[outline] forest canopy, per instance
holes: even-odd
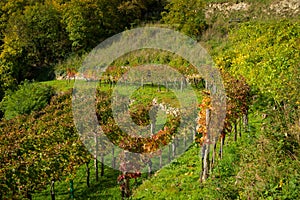
[[[106,38],[129,28],[148,22],[152,22],[160,20],[161,16],[161,12],[165,9],[166,1],[162,0],[136,0],[132,1],[124,0],[41,0],[37,1],[33,0],[19,0],[15,1],[5,0],[0,2],[0,70],[1,74],[0,79],[1,86],[0,93],[0,99],[2,99],[7,89],[13,89],[25,79],[40,81],[50,80],[54,78],[53,66],[65,60],[73,54],[81,54],[90,50]]]

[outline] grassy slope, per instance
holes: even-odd
[[[156,173],[149,179],[144,174],[142,178],[139,178],[137,184],[131,183],[133,190],[133,194],[132,199],[228,199],[269,199],[297,199],[299,196],[299,181],[300,175],[295,162],[287,157],[283,164],[276,160],[281,158],[274,151],[272,145],[267,140],[261,132],[261,119],[257,116],[252,116],[250,122],[250,132],[247,133],[243,132],[241,138],[236,142],[233,141],[233,136],[229,134],[224,149],[224,156],[222,160],[218,159],[214,169],[209,179],[204,183],[200,184],[198,179],[201,168],[199,157],[200,148],[195,144],[190,147],[183,155]],[[91,171],[91,188],[87,187],[85,181],[85,166],[82,166],[74,179],[75,199],[121,199],[119,187],[116,181],[119,172],[108,167],[105,168],[104,176],[100,178],[99,182],[95,182],[93,164],[94,163],[90,163]],[[69,199],[69,182],[63,178],[61,182],[56,184],[57,199]],[[33,199],[50,199],[50,187],[42,192],[35,195]],[[275,166],[276,162],[279,166]],[[282,166],[279,165],[286,164]]]
[[[252,127],[252,131],[249,133],[243,133],[242,138],[238,138],[237,142],[232,141],[232,136],[229,137],[224,148],[224,156],[222,160],[218,160],[210,178],[204,183],[199,183],[199,174],[201,170],[201,167],[199,154],[200,148],[195,144],[183,155],[168,166],[164,168],[152,178],[144,182],[134,193],[134,199],[236,199],[239,195],[237,191],[234,187],[234,184],[236,180],[236,174],[239,168],[240,160],[240,149],[244,149],[247,145],[250,149],[253,144],[253,139],[257,133],[256,132],[256,127]]]
[[[239,151],[247,146],[253,148],[254,141],[252,136],[250,137],[254,132],[248,134],[244,134],[238,142],[233,142],[230,137],[228,142],[224,148],[224,158],[218,162],[211,177],[206,183],[202,184],[198,181],[201,168],[199,157],[200,148],[195,144],[191,146],[187,152],[173,162],[154,174],[149,180],[144,177],[139,179],[137,189],[132,182],[134,193],[132,199],[236,199],[238,193],[234,188],[234,183],[236,180],[236,172],[238,171],[240,156]],[[93,166],[91,162],[91,187],[87,188],[85,181],[85,166],[81,168],[74,179],[75,193],[75,199],[120,199],[120,192],[116,180],[119,172],[110,168],[106,167],[104,176],[100,178],[99,182],[95,182]],[[62,181],[56,185],[56,195],[57,199],[69,199],[70,195],[68,191],[69,189],[69,181]],[[33,199],[39,200],[46,199],[50,199],[50,187],[42,192],[35,195]],[[257,131],[253,127],[252,131]]]
[[[224,156],[222,160],[218,159],[214,169],[208,180],[202,184],[198,182],[200,167],[199,152],[200,148],[196,146],[191,147],[187,152],[168,166],[164,168],[152,178],[143,182],[134,192],[133,199],[220,199],[218,200],[228,199],[299,199],[300,195],[299,186],[300,188],[300,162],[296,160],[288,155],[278,152],[277,148],[280,143],[269,140],[261,130],[261,118],[257,115],[251,117],[250,124],[250,132],[242,133],[242,137],[236,142],[233,141],[233,137],[229,135],[224,148]]]
[[[75,199],[120,199],[120,192],[119,187],[117,184],[117,178],[120,173],[116,170],[111,169],[113,168],[106,167],[104,172],[104,176],[99,178],[99,182],[96,182],[95,177],[95,172],[93,167],[93,163],[89,163],[91,176],[90,179],[90,187],[87,187],[86,180],[86,173],[85,166],[82,166],[78,171],[75,177],[73,178],[74,182],[74,187]],[[59,182],[57,182],[55,187],[56,197],[57,200],[70,199],[69,185],[69,178],[65,177]],[[50,194],[50,186],[48,188],[41,192],[35,194],[33,197],[34,200],[42,200],[51,199]]]
[[[54,81],[49,81],[41,82],[41,84],[45,84],[51,86],[58,92],[65,92],[72,88],[73,88],[74,82],[74,80],[69,80],[71,81],[65,80],[52,80]]]

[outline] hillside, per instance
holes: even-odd
[[[95,0],[41,1],[37,3],[27,0],[14,4],[9,0],[0,3],[0,45],[0,100],[0,199],[198,199],[300,199],[300,193],[300,2],[296,0],[246,0],[242,1],[230,0],[154,1],[129,1],[125,0],[101,1]],[[131,52],[113,61],[100,79],[95,82],[93,73],[79,74],[82,63],[93,47],[106,38],[124,30],[142,26],[170,27],[193,38],[206,49],[220,72],[226,94],[226,109],[224,125],[218,134],[211,126],[212,114],[216,108],[212,101],[214,88],[198,74],[196,68],[186,60],[172,52],[147,49]],[[153,65],[170,65],[181,78],[168,74],[155,74],[151,65],[141,66],[149,63]],[[180,101],[189,100],[189,86],[193,90],[199,105],[190,104],[185,108]],[[83,109],[91,105],[89,99],[93,99],[94,119],[90,118],[89,111]],[[74,88],[75,83],[93,94],[85,98],[80,88]],[[104,135],[96,129],[90,129],[95,121],[104,131]],[[152,76],[160,77],[159,84],[147,80]],[[127,152],[134,152],[140,155],[129,160]],[[122,126],[132,122],[136,125],[125,130]],[[141,70],[131,77],[126,72]],[[135,87],[136,91],[130,91],[130,83]],[[10,12],[16,19],[9,17]],[[96,86],[95,96],[92,92]]]

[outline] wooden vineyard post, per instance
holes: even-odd
[[[127,172],[123,172],[122,175],[119,176],[118,181],[120,185],[121,195],[122,200],[127,199],[129,196],[130,198],[130,187],[129,189],[130,180],[128,176]]]
[[[149,159],[148,164],[148,177],[152,176],[151,175],[152,169],[152,163],[151,159]]]
[[[128,198],[128,196],[129,198],[131,194],[130,189],[130,180],[128,176],[127,177],[127,172],[125,172],[125,184],[124,193],[124,197]]]
[[[202,168],[200,176],[200,182],[203,182],[208,178],[210,170],[211,165],[209,157],[210,155],[210,144],[212,143],[211,138],[213,134],[212,135],[211,119],[212,111],[210,106],[211,104],[210,98],[207,97],[202,100],[200,117],[200,121],[202,136],[202,143],[201,156]],[[214,85],[210,85],[208,81],[205,81],[205,87],[207,91],[209,89],[207,88],[212,88],[212,93],[216,93],[216,88]],[[213,144],[215,144],[217,138],[215,138],[217,137],[213,138]],[[205,94],[212,94],[209,92]],[[214,150],[215,152],[215,148],[214,146]]]
[[[237,131],[238,133],[237,127],[237,123],[235,120],[234,125],[234,141],[237,141]]]
[[[191,130],[192,136],[192,141],[194,142],[196,138],[196,131],[194,127],[193,126]]]
[[[169,82],[165,81],[165,86],[167,92],[168,90],[168,83]]]
[[[70,198],[73,199],[74,199],[74,184],[73,180],[70,180]]]
[[[216,153],[217,141],[218,138],[217,137],[213,139],[213,150],[211,162],[210,167],[210,172],[212,172],[212,168],[213,169],[216,157]]]
[[[128,171],[127,164],[126,165],[127,152],[124,152],[124,160],[120,162],[120,169],[122,172],[122,176],[121,174],[118,178],[118,182],[120,185],[121,195],[122,199],[126,199],[126,198],[130,197],[131,193],[130,188],[130,179],[129,175],[127,171]]]
[[[220,145],[220,149],[219,156],[221,160],[223,156],[223,148],[225,140],[225,135],[226,137],[225,133],[221,133],[221,140]]]
[[[209,170],[209,159],[210,145],[206,144],[204,146],[203,144],[202,153],[202,167],[201,178],[201,182],[203,182],[208,178]]]
[[[99,180],[98,164],[98,158],[97,160],[98,152],[98,140],[97,135],[98,134],[94,133],[95,147],[94,161],[95,175],[96,182],[100,181]]]
[[[248,109],[246,109],[244,114],[243,115],[243,122],[244,130],[245,132],[249,132],[249,124],[248,120],[249,122],[248,117]]]
[[[160,157],[159,164],[159,168],[162,168],[163,156],[163,154],[161,150],[160,151]]]
[[[89,162],[86,162],[86,181],[87,187],[90,187],[90,173]]]
[[[181,78],[180,85],[180,91],[183,92],[183,87],[184,83],[183,82],[183,78]]]
[[[53,178],[51,181],[50,191],[51,195],[51,200],[55,200],[55,182]]]
[[[175,158],[176,154],[176,139],[174,139],[174,141],[172,143],[172,157]]]
[[[168,161],[171,162],[171,145],[169,143],[168,148],[169,146],[168,157]]]
[[[153,106],[152,109],[151,108],[149,115],[150,113],[150,127],[151,135],[155,134],[156,122],[157,118],[156,120],[158,109],[158,105],[156,101],[157,100],[153,100],[152,105]]]
[[[102,152],[101,157],[101,177],[104,176],[104,156]]]
[[[95,174],[96,182],[100,181],[99,180],[99,176],[98,163],[97,156],[95,156],[94,162]]]
[[[210,148],[210,132],[209,128],[210,122],[210,117],[211,113],[210,109],[206,109],[206,128],[207,132],[206,136],[202,149],[202,170],[200,179],[201,181],[202,182],[206,180],[208,176],[209,172],[210,162],[209,158]]]
[[[27,199],[32,200],[32,196],[30,190],[28,190],[27,189],[26,194]],[[2,200],[1,195],[0,193],[0,200]]]
[[[240,121],[239,125],[240,123],[239,130],[239,136],[241,139],[242,133],[242,128],[243,124],[242,126],[242,120],[243,120],[241,116]]]
[[[141,87],[144,88],[144,81],[142,77],[141,82]]]
[[[112,168],[115,168],[116,158],[114,154],[115,148],[114,150],[114,145],[112,148]]]
[[[187,145],[187,139],[186,132],[184,132],[184,149],[186,149]]]

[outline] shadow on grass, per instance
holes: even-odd
[[[95,174],[93,169],[91,166],[90,183],[90,187],[87,186],[86,179],[86,172],[84,166],[79,169],[74,180],[74,199],[82,199],[86,200],[91,199],[121,199],[121,195],[117,181],[117,178],[120,172],[111,168],[106,167],[104,172],[104,176],[99,176],[99,180],[97,183],[95,179]],[[69,181],[62,181],[60,182],[56,182],[55,186],[56,200],[71,199],[70,190],[70,185]],[[44,190],[35,194],[33,197],[34,200],[51,199],[50,192],[50,187],[46,187],[48,188]],[[91,165],[92,167],[92,162]]]

